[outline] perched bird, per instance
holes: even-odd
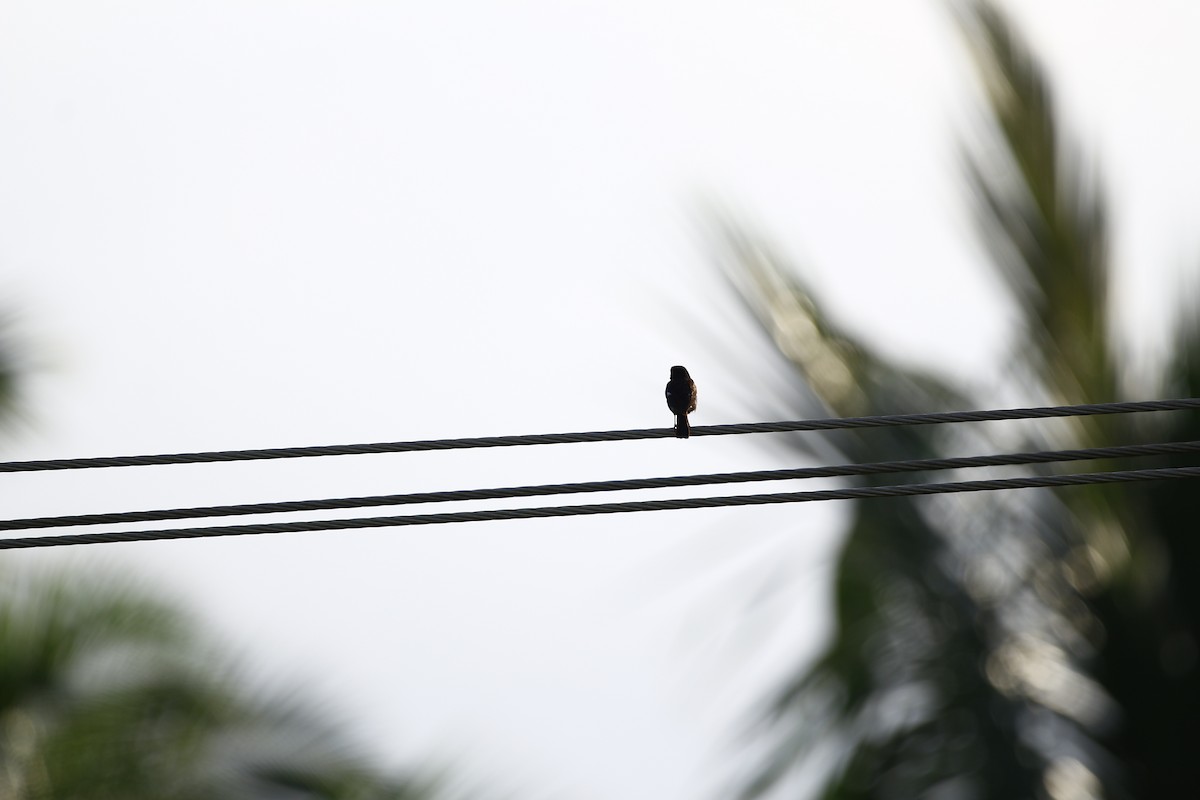
[[[676,416],[675,430],[677,438],[688,438],[690,434],[690,427],[687,414],[696,410],[697,404],[697,389],[686,368],[682,366],[672,366],[671,371],[671,377],[666,387],[665,394],[668,407]]]

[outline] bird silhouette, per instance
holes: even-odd
[[[671,377],[666,386],[665,394],[668,407],[676,415],[675,430],[676,438],[690,438],[690,426],[687,414],[696,410],[697,404],[697,389],[686,368],[682,366],[673,366],[670,373]]]

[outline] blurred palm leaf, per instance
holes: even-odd
[[[979,715],[994,712],[1010,720],[1017,715],[1011,701],[987,689],[984,675],[974,666],[986,659],[987,647],[975,623],[982,610],[954,573],[946,538],[951,532],[926,513],[928,504],[919,499],[901,498],[856,504],[835,580],[836,629],[822,656],[788,682],[768,701],[761,716],[773,744],[768,757],[742,796],[761,797],[786,778],[817,747],[837,738],[853,753],[829,797],[869,796],[868,788],[882,776],[896,796],[918,796],[925,786],[953,778],[961,765],[976,762],[995,745],[971,735],[969,717],[936,714],[937,709],[957,705]],[[730,277],[808,387],[821,412],[848,415],[913,412],[965,407],[965,396],[932,375],[898,367],[838,327],[762,243],[733,227],[728,227]],[[946,451],[946,434],[931,426],[848,431],[825,437],[826,445],[847,460],[882,460],[934,456]],[[996,797],[1012,796],[1011,789],[1029,784],[1029,771],[1013,757],[988,762]],[[999,752],[1020,753],[1012,723],[996,732]],[[802,401],[801,414],[813,415],[815,403]],[[873,477],[867,483],[886,483],[889,478]]]
[[[836,741],[843,757],[823,778],[827,798],[893,797],[1001,798],[1042,796],[1185,797],[1200,783],[1200,727],[1192,711],[1200,697],[1196,624],[1200,609],[1195,491],[1180,481],[1132,489],[1103,488],[948,499],[893,499],[855,503],[835,578],[835,629],[823,652],[769,697],[757,719],[769,750],[742,791],[744,799],[769,795]],[[1063,133],[1044,72],[1011,25],[989,2],[961,5],[958,17],[983,81],[991,117],[984,144],[968,149],[964,161],[989,253],[1020,314],[1014,374],[1038,401],[1080,403],[1119,400],[1123,388],[1109,305],[1109,238],[1100,181]],[[748,307],[806,386],[790,413],[876,414],[986,406],[944,380],[897,366],[838,328],[780,258],[755,237],[727,223],[728,275]],[[964,440],[942,431],[915,427],[850,433],[825,440],[846,460],[868,461],[945,455]],[[1109,416],[1051,428],[1062,446],[1096,446],[1150,438],[1199,438],[1200,426],[1181,414],[1146,424]],[[1200,391],[1200,325],[1182,326],[1177,357],[1164,384],[1189,397]]]
[[[990,255],[1013,295],[1023,323],[1018,349],[1053,400],[1064,403],[1107,402],[1118,395],[1110,336],[1108,233],[1100,183],[1094,171],[1080,162],[1077,148],[1061,134],[1051,91],[1040,67],[1002,15],[988,3],[970,3],[961,14],[962,27],[975,57],[993,116],[997,148],[986,148],[987,161],[974,150],[965,159],[970,185],[981,201],[980,218]]]
[[[297,702],[277,695],[251,701],[238,687],[241,682],[227,662],[196,640],[193,626],[177,611],[116,583],[49,576],[35,577],[7,568],[0,579],[0,797],[62,799],[71,798],[327,798],[331,800],[417,800],[433,796],[431,783],[384,777],[352,753],[342,733]]]

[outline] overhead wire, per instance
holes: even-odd
[[[66,534],[0,539],[0,550],[37,548],[89,544],[207,538],[227,536],[411,526],[479,521],[560,517],[669,510],[779,504],[866,498],[878,498],[1127,482],[1200,477],[1200,467],[1179,467],[923,484],[908,484],[800,492],[606,503],[601,504],[465,511],[418,515],[282,522],[244,525]]]
[[[526,486],[412,493],[312,500],[290,501],[0,520],[0,531],[5,531],[108,524],[119,524],[214,517],[361,508],[386,506],[542,496],[771,481],[900,473],[1148,456],[1200,452],[1200,441],[1181,442],[1030,452],[963,457],[901,460],[868,463],[666,477],[551,484]]]
[[[169,454],[53,459],[0,462],[0,472],[9,473],[138,466],[244,461],[278,459],[554,444],[604,442],[669,438],[676,436],[671,427],[631,430],[425,440],[363,444],[214,451]],[[1084,416],[1192,409],[1200,408],[1200,398],[989,410],[869,416],[691,427],[691,435],[695,437],[774,432],[793,432],[861,428]]]
[[[403,494],[0,520],[0,531],[276,513],[659,488],[999,466],[1200,452],[1200,441],[929,459],[919,459],[818,467]],[[524,508],[493,509],[398,516],[286,521],[229,526],[111,531],[0,539],[0,550],[102,543],[437,524],[492,520],[537,518],[905,496],[1200,477],[1200,467],[1178,467],[932,483],[919,483],[826,490]],[[23,472],[441,450],[545,444],[663,438],[675,435],[672,429],[654,429],[449,439],[352,445],[217,451],[152,455],[0,462],[0,472]],[[1200,408],[1200,397],[1184,399],[919,414],[887,415],[693,427],[693,436],[803,431],[1082,416]]]

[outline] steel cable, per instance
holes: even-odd
[[[671,427],[617,431],[484,437],[364,444],[196,452],[172,454],[78,458],[0,462],[0,472],[26,472],[118,467],[222,462],[461,449],[672,438],[676,435]],[[871,416],[692,427],[691,436],[696,437],[771,432],[788,432],[1063,417],[1149,412],[1200,408],[1200,398],[973,411]]]
[[[965,457],[905,460],[857,464],[668,477],[413,493],[327,499],[276,502],[0,520],[0,531],[106,524],[118,524],[213,517],[361,508],[385,506],[555,495],[833,477],[842,477],[998,466],[1009,466],[1045,463],[1200,452],[1200,441],[1030,452]]]
[[[929,484],[912,484],[801,492],[626,502],[585,505],[467,511],[405,516],[375,517],[192,528],[85,533],[0,539],[0,550],[50,547],[89,544],[204,538],[225,536],[409,526],[495,520],[559,517],[652,511],[761,505],[852,499],[893,497],[1156,480],[1200,477],[1200,467],[1181,467],[1012,478]]]

